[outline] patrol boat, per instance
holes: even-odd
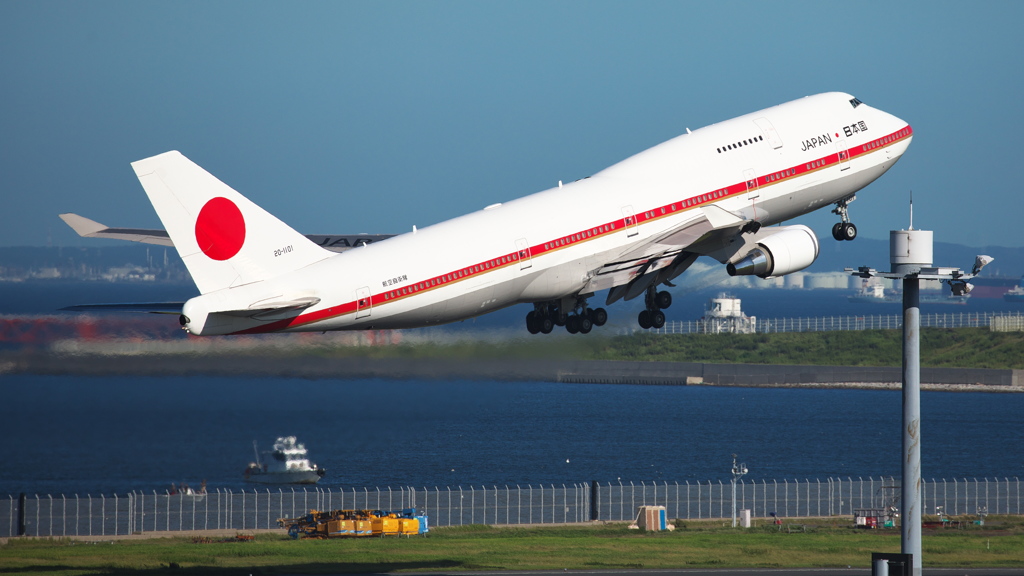
[[[255,440],[253,444],[256,461],[249,464],[244,473],[245,481],[253,483],[270,484],[316,484],[326,471],[311,463],[307,457],[307,451],[303,444],[298,443],[295,436],[277,437],[272,451],[263,453],[268,456],[262,459]]]

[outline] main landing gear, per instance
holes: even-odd
[[[832,229],[832,236],[838,241],[853,241],[857,236],[857,227],[850,221],[848,213],[848,205],[856,199],[856,195],[852,195],[837,202],[836,207],[831,212],[840,216],[841,222],[835,224]]]
[[[638,322],[641,328],[646,329],[663,327],[666,321],[664,313],[660,310],[669,308],[672,303],[672,297],[670,293],[666,291],[657,292],[655,286],[652,286],[647,289],[645,296],[646,309],[638,314]]]
[[[574,334],[578,333],[585,334],[590,332],[594,326],[603,326],[609,318],[604,308],[591,309],[587,307],[585,298],[575,299],[575,304],[570,311],[564,301],[534,303],[535,309],[526,315],[526,324],[528,331],[532,334],[542,333],[547,334],[553,331],[555,326],[564,326],[569,333]],[[573,304],[571,298],[567,304]]]

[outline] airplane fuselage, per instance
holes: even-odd
[[[738,218],[770,226],[829,205],[858,192],[888,170],[906,150],[913,136],[908,123],[838,92],[804,98],[689,132],[631,157],[589,177],[378,242],[327,257],[287,275],[207,293],[188,301],[183,311],[190,333],[211,334],[407,328],[441,324],[465,319],[519,303],[548,301],[607,288],[594,272],[692,220],[707,216],[706,208],[715,206]],[[256,303],[284,297],[318,299],[318,303],[296,315],[277,318],[272,314],[258,318],[208,313],[237,308],[238,301]],[[279,258],[289,258],[290,247],[281,245]]]

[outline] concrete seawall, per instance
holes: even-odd
[[[793,386],[846,387],[866,384],[876,388],[879,384],[899,384],[902,380],[902,369],[897,367],[872,367],[732,364],[653,362],[609,362],[583,363],[559,374],[559,381],[574,382],[649,384],[697,384],[727,386],[749,386],[788,387]],[[922,384],[935,387],[958,386],[987,386],[997,388],[1019,387],[1024,392],[1024,370],[924,368],[921,376]]]
[[[314,356],[190,355],[140,355],[118,356],[86,355],[58,355],[43,353],[0,354],[0,373],[71,374],[95,376],[163,375],[268,376],[317,379],[396,378],[483,380],[529,380],[573,383],[790,387],[897,387],[902,379],[900,367],[812,366],[580,360],[549,360],[429,358],[337,358]],[[942,389],[963,389],[1024,392],[1024,370],[922,368],[922,385]]]

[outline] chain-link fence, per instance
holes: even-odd
[[[0,503],[0,536],[100,536],[161,531],[187,531],[216,529],[249,530],[277,528],[277,518],[295,518],[310,510],[357,509],[390,510],[414,508],[429,517],[431,525],[579,523],[592,520],[632,521],[640,505],[665,505],[669,517],[684,519],[719,519],[732,517],[732,489],[729,481],[683,482],[612,482],[532,486],[327,489],[227,490],[196,494],[136,493],[110,496],[21,495]],[[900,482],[890,477],[861,479],[783,480],[739,481],[736,492],[736,509],[749,509],[755,518],[779,517],[788,518],[852,515],[854,510],[899,507]],[[1002,514],[1021,515],[1020,481],[1015,478],[931,480],[922,482],[924,513],[936,514],[940,509],[948,515]]]
[[[747,482],[741,480],[737,485],[737,509],[750,509],[753,517],[765,518],[774,515],[785,518],[853,515],[854,510],[899,507],[900,481],[890,477],[877,478],[832,478],[816,480],[767,480]],[[715,519],[731,517],[732,509],[731,483],[725,480],[689,483],[617,483],[598,485],[597,520],[631,521],[640,505],[665,505],[669,517],[683,519]],[[1021,514],[1020,481],[1015,477],[999,479],[961,479],[924,481],[922,485],[925,514],[937,513],[937,505],[947,514],[958,515],[985,512],[995,514]]]
[[[902,315],[865,315],[806,318],[758,319],[752,326],[754,332],[760,333],[877,330],[894,330],[902,328]],[[994,323],[998,326],[1009,325],[1017,325],[1024,321],[1024,316],[1019,312],[967,312],[963,313],[947,313],[921,314],[920,319],[922,327],[942,328],[989,327]],[[650,331],[660,334],[686,334],[731,331],[722,329],[715,324],[700,320],[667,322],[663,328]]]

